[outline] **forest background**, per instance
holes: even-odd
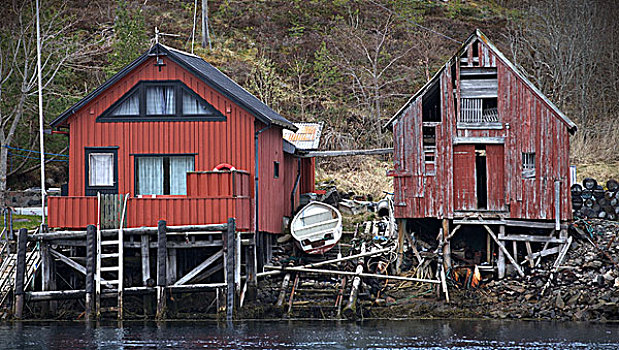
[[[452,56],[466,38],[479,28],[567,115],[578,124],[579,130],[571,139],[571,162],[579,167],[580,176],[591,175],[603,180],[619,176],[619,44],[619,10],[613,0],[478,0],[474,1],[394,0],[160,0],[40,0],[45,121],[49,122],[146,50],[153,42],[155,26],[165,33],[179,35],[161,37],[164,44],[191,52],[195,10],[197,5],[194,52],[224,72],[280,114],[293,121],[324,122],[321,149],[346,149],[391,147],[392,134],[382,129],[384,122]],[[39,185],[35,0],[6,0],[1,8],[0,48],[0,196],[7,188],[18,189]],[[319,177],[327,178],[340,175],[367,192],[385,187],[385,169],[390,167],[388,159],[354,157],[319,162]],[[48,186],[58,186],[66,181],[68,137],[58,134],[45,135],[47,156]],[[208,3],[210,48],[201,46],[201,6]],[[369,174],[364,182],[353,175],[362,176]]]

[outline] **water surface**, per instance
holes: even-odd
[[[161,323],[145,322],[103,323],[95,326],[82,323],[60,322],[8,323],[0,326],[0,347],[4,349],[310,349],[416,349],[420,348],[443,349],[619,349],[619,324],[567,323],[512,321],[449,320],[417,320],[387,321],[373,320],[355,323],[327,321],[245,321],[232,324],[196,321],[166,322]]]

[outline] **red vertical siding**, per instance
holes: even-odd
[[[283,218],[286,214],[286,208],[288,205],[282,200],[282,196],[285,192],[284,173],[283,139],[281,129],[272,127],[263,132],[259,137],[259,203],[260,207],[259,214],[259,230],[271,233],[282,233]],[[274,162],[279,162],[280,174],[279,178],[274,178]]]

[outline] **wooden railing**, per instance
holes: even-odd
[[[187,174],[187,196],[159,196],[152,198],[140,198],[132,197],[128,200],[127,209],[127,227],[154,226],[160,220],[166,220],[169,225],[195,225],[214,224],[224,222],[229,218],[236,218],[238,230],[246,230],[250,228],[251,216],[250,177],[249,173],[242,171],[225,171],[223,172],[191,172]],[[48,225],[52,227],[75,228],[83,228],[90,224],[97,225],[97,198],[93,196],[78,196],[64,197],[50,196],[48,200]]]

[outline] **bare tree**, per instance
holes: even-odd
[[[37,109],[36,100],[37,89],[35,1],[14,1],[9,6],[5,6],[0,10],[3,20],[3,24],[0,30],[0,206],[4,206],[7,186],[9,147],[15,146],[18,141],[26,147],[36,148],[35,135],[28,133],[26,125],[34,123]],[[73,64],[80,66],[86,58],[92,54],[91,48],[96,44],[84,45],[77,37],[66,35],[72,24],[62,9],[57,11],[45,9],[41,18],[42,73],[43,89],[48,94],[54,95],[53,86],[59,72]],[[27,159],[23,159],[13,170],[15,172],[22,167]],[[19,135],[21,128],[26,132]]]
[[[365,133],[373,139],[375,144],[381,144],[385,142],[382,129],[384,102],[399,93],[393,89],[400,83],[407,79],[406,68],[399,66],[413,49],[412,45],[404,40],[399,40],[395,37],[394,22],[393,18],[388,14],[381,23],[374,23],[361,19],[359,13],[350,13],[348,25],[336,28],[329,43],[330,49],[333,53],[332,60],[350,80],[350,92],[355,99],[362,116],[365,120],[364,130],[358,130],[361,134]]]

